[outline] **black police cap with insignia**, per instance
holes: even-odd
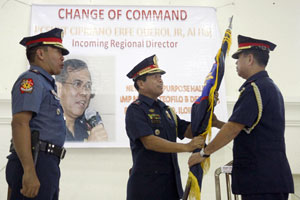
[[[232,56],[232,58],[237,59],[238,59],[238,55],[241,53],[245,50],[258,50],[263,51],[269,53],[269,51],[273,51],[275,49],[276,45],[271,42],[265,40],[261,40],[248,37],[240,35],[238,35],[238,50]]]
[[[156,55],[153,55],[145,59],[135,66],[127,75],[128,78],[135,80],[139,77],[146,74],[151,74],[158,73],[163,74],[167,73],[165,71],[158,68],[157,59]]]
[[[65,55],[69,54],[69,51],[65,48],[64,48],[62,44],[63,34],[63,30],[58,28],[55,28],[47,32],[41,33],[37,35],[28,37],[24,37],[20,42],[20,44],[24,46],[28,49],[39,46],[53,46],[62,50],[62,54]]]

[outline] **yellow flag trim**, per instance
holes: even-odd
[[[208,121],[208,125],[204,133],[200,134],[205,137],[205,141],[208,134],[208,142],[210,142],[211,138],[212,119],[213,115],[214,101],[214,94],[217,86],[219,75],[220,57],[222,49],[223,48],[220,48],[217,54],[216,58],[217,66],[218,66],[216,72],[216,78],[215,82],[210,91],[209,98],[208,96],[209,101],[209,105],[208,112],[210,112],[210,117]],[[190,192],[189,195],[188,199],[191,200],[200,200],[201,198],[201,190],[197,179],[193,174],[191,171],[189,171],[187,184],[191,184]],[[224,37],[222,43],[226,42],[228,43],[227,54],[229,52],[231,44],[231,30],[227,29]],[[201,164],[203,171],[204,176],[208,171],[210,167],[210,158],[206,158]]]

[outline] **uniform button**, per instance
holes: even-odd
[[[160,130],[158,129],[155,130],[155,135],[159,135],[160,134]]]
[[[56,113],[57,111],[57,115],[60,115],[61,112],[59,108],[58,107]]]

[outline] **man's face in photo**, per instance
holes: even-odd
[[[82,115],[86,108],[88,107],[91,95],[92,83],[90,74],[87,68],[83,69],[77,70],[68,70],[68,76],[64,83],[62,83],[61,87],[60,96],[60,100],[64,110],[65,116],[74,118],[74,119]]]

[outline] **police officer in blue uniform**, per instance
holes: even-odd
[[[57,94],[55,82],[52,75],[59,74],[63,67],[64,55],[69,54],[68,50],[64,48],[62,44],[63,30],[56,28],[46,32],[30,37],[26,37],[21,40],[20,44],[26,47],[26,54],[30,64],[30,69],[20,75],[16,81],[12,89],[12,112],[13,116],[12,123],[12,143],[11,153],[8,157],[8,162],[6,168],[6,177],[9,188],[9,195],[8,199],[14,200],[18,199],[57,200],[59,193],[59,187],[60,171],[59,164],[65,153],[64,144],[66,132],[66,127],[63,115],[63,111]],[[31,140],[33,133],[38,133],[36,141]]]
[[[239,34],[238,39],[239,48],[232,56],[236,61],[238,75],[246,80],[244,84],[240,87],[240,96],[234,107],[233,112],[227,123],[222,122],[216,119],[214,125],[221,129],[213,141],[199,153],[195,153],[190,157],[189,162],[190,166],[202,161],[206,157],[219,149],[234,139],[233,154],[232,185],[232,190],[234,194],[241,194],[243,200],[287,200],[290,193],[294,192],[293,180],[286,154],[284,134],[285,126],[284,101],[281,93],[279,89],[268,75],[266,68],[269,58],[269,52],[275,49],[276,45],[266,40],[260,40],[240,35]]]
[[[128,77],[134,81],[134,85],[139,94],[139,98],[129,106],[126,113],[126,130],[129,138],[133,161],[133,165],[127,187],[127,200],[168,200],[177,200],[181,198],[183,193],[180,176],[180,172],[176,152],[190,152],[197,148],[201,148],[204,144],[204,140],[202,136],[195,137],[188,144],[176,143],[176,137],[182,139],[185,137],[192,138],[190,123],[179,118],[171,108],[157,98],[163,93],[163,83],[161,75],[166,73],[158,67],[156,56],[154,55],[145,59],[133,68],[127,75]]]

